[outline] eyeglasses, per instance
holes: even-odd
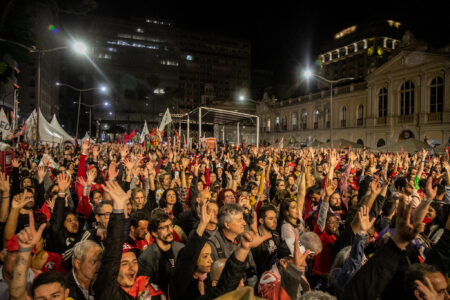
[[[111,213],[107,212],[109,213],[98,213],[99,216],[103,216],[110,217]]]
[[[175,225],[171,224],[169,225],[158,227],[158,230],[161,230],[170,231],[168,230],[172,231],[174,227],[174,226]]]

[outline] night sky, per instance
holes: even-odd
[[[346,27],[368,21],[393,19],[400,22],[418,38],[427,41],[434,47],[441,47],[450,43],[450,25],[447,7],[448,1],[419,1],[415,0],[405,1],[341,1],[233,1],[148,1],[98,0],[99,6],[95,13],[110,16],[158,17],[173,20],[178,27],[248,39],[252,47],[252,68],[270,70],[274,72],[276,83],[287,83],[297,80],[302,67],[316,60],[320,47],[332,38],[333,34]]]

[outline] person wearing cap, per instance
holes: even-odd
[[[272,268],[262,274],[258,286],[258,293],[266,299],[273,300],[277,299],[281,300],[298,299],[298,296],[310,290],[310,287],[308,281],[305,276],[305,269],[307,265],[306,260],[311,251],[304,248],[301,249],[298,234],[294,239],[290,238],[278,248],[277,255],[279,259],[277,263],[273,264]]]
[[[94,290],[96,299],[103,300],[122,300],[135,299],[139,297],[143,299],[166,299],[162,291],[152,281],[148,276],[138,276],[139,268],[137,254],[137,249],[131,246],[124,245],[124,210],[129,199],[129,195],[123,191],[117,182],[110,181],[103,186],[104,190],[109,194],[113,200],[113,209],[108,226],[108,237],[105,241],[105,249],[97,279],[94,285]]]
[[[0,266],[0,300],[9,300],[9,286],[13,280],[16,264],[19,254],[19,245],[16,234],[5,244],[6,254],[2,266]],[[31,268],[26,267],[26,291],[30,290],[35,275]]]

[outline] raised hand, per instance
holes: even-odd
[[[273,234],[269,233],[268,233],[262,236],[259,235],[258,232],[254,232],[252,229],[252,231],[244,233],[242,236],[241,243],[241,247],[245,250],[249,251],[250,249],[258,247],[258,246],[266,240],[271,238]]]
[[[4,193],[5,194],[9,194],[10,190],[9,176],[7,176],[2,172],[0,172],[0,191]]]
[[[432,199],[433,201],[436,196],[437,192],[437,186],[434,188],[433,189],[432,182],[432,177],[430,176],[427,181],[426,187],[425,189],[427,200],[431,201]]]
[[[111,162],[109,166],[108,173],[108,180],[115,180],[115,179],[119,173],[119,170],[117,168],[117,163],[113,162]]]
[[[130,197],[130,193],[125,193],[118,183],[114,181],[115,182],[107,182],[104,184],[102,186],[105,191],[110,194],[112,199],[113,199],[113,208],[116,209],[125,209],[126,204],[128,201]]]
[[[38,168],[38,173],[37,171],[38,179],[38,180],[40,184],[43,180],[47,172],[47,170],[45,166],[41,166],[39,167]]]
[[[411,202],[408,206],[403,200],[399,201],[397,214],[396,229],[395,233],[392,239],[400,249],[405,249],[408,244],[415,238],[416,238],[418,234],[424,230],[424,225],[421,219],[411,223],[412,204]]]
[[[85,141],[82,141],[81,146],[81,153],[87,155],[89,151],[89,143],[86,139]]]
[[[423,283],[419,280],[415,280],[416,286],[417,284],[417,289],[420,293],[421,294],[421,298],[419,299],[430,300],[443,299],[445,298],[440,298],[439,294],[434,288],[430,280],[425,276],[424,277],[425,284]]]
[[[333,194],[337,187],[337,183],[330,179],[327,179],[327,180],[325,184],[325,188],[326,198],[330,198],[332,194]]]
[[[119,151],[122,158],[124,158],[128,155],[129,151],[128,147],[125,145],[123,145],[121,146]]]
[[[24,228],[24,229],[17,234],[17,239],[20,249],[25,249],[30,252],[39,241],[46,226],[46,223],[41,224],[38,230],[36,232],[35,225],[35,224],[33,212],[29,212],[29,226]]]
[[[88,186],[88,183],[84,178],[80,176],[79,178],[78,176],[76,182],[79,184],[84,188]]]
[[[364,234],[366,234],[369,229],[372,228],[373,225],[376,219],[377,218],[372,218],[374,219],[370,220],[369,209],[367,206],[363,206],[359,209],[358,214],[360,228],[360,232]]]
[[[12,161],[12,167],[14,168],[18,168],[19,166],[19,161],[18,160],[14,158]]]
[[[96,158],[98,157],[99,153],[99,148],[96,144],[92,149],[93,157]]]
[[[124,166],[126,167],[129,172],[133,169],[134,165],[134,162],[125,158],[123,162]]]
[[[57,177],[57,183],[59,188],[59,192],[61,193],[65,193],[65,192],[70,185],[71,181],[71,179],[69,175],[64,173],[60,173]]]
[[[33,202],[33,195],[27,191],[25,189],[24,193],[21,193],[14,196],[11,204],[11,208],[14,209],[21,209],[26,205],[31,202]]]
[[[370,188],[373,195],[378,195],[380,194],[382,189],[381,186],[380,182],[377,180],[372,180],[370,184]]]
[[[304,272],[307,265],[306,260],[307,259],[309,254],[310,254],[310,250],[307,250],[303,253],[301,253],[300,248],[299,238],[299,234],[297,233],[295,234],[294,249],[294,260],[295,266],[299,269]]]

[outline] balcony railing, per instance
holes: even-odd
[[[377,124],[384,124],[382,125],[386,124],[386,117],[378,117],[377,120]]]
[[[363,126],[363,119],[357,119],[357,126]]]
[[[403,115],[405,116],[401,116],[397,117],[400,119],[398,119],[399,123],[412,123],[414,120],[414,116],[412,115]]]
[[[341,120],[341,128],[346,128],[346,120]]]
[[[442,119],[442,113],[431,113],[429,114],[428,115],[428,121],[431,122],[440,122]]]

